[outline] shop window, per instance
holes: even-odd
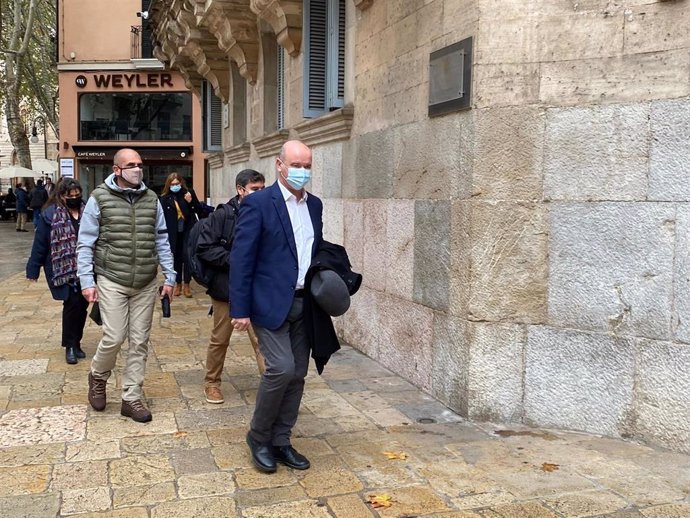
[[[122,93],[82,93],[79,99],[80,133],[79,140],[84,141],[94,140],[103,141],[192,141],[191,117],[192,111],[191,93]]]
[[[202,84],[202,108],[203,130],[203,145],[205,151],[222,151],[222,100],[216,96],[211,85],[206,80]]]
[[[305,71],[304,104],[304,118],[312,118],[342,107],[344,103],[345,22],[345,0],[305,0],[304,5],[304,31],[305,35],[304,54]]]

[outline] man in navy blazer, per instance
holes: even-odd
[[[322,201],[304,189],[311,177],[312,151],[302,142],[294,140],[285,143],[275,163],[278,180],[270,187],[246,197],[241,206],[233,245],[230,256],[230,313],[235,329],[242,331],[253,325],[267,365],[258,389],[255,409],[247,439],[255,466],[264,473],[276,472],[276,462],[298,469],[309,469],[310,462],[290,445],[291,430],[296,422],[309,363],[309,349],[303,315],[304,280],[312,259],[322,239]]]

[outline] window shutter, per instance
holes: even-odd
[[[328,70],[328,90],[326,111],[341,108],[344,104],[344,70],[345,48],[345,0],[330,0],[329,7]]]
[[[284,49],[278,45],[277,52],[277,129],[281,130],[285,127],[284,99],[285,89],[285,66]]]
[[[216,96],[212,89],[209,87],[210,97],[210,147],[213,149],[222,148],[222,103],[220,98]]]
[[[203,146],[205,151],[218,151],[222,150],[222,102],[214,93],[212,88],[206,80],[202,84],[202,117],[203,139]]]
[[[327,81],[327,47],[328,25],[328,0],[309,0],[304,3],[305,13],[306,42],[305,49],[305,66],[304,111],[307,118],[317,116],[326,109]]]

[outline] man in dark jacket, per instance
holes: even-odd
[[[15,188],[17,221],[16,222],[16,232],[28,232],[25,228],[27,217],[29,200],[28,199],[28,195],[22,183],[17,183]]]
[[[200,232],[197,246],[199,258],[213,271],[213,278],[206,293],[211,297],[214,323],[208,348],[204,386],[205,395],[207,403],[220,404],[225,401],[220,389],[222,372],[229,342],[233,329],[229,312],[229,266],[228,261],[234,234],[236,220],[241,200],[253,192],[263,189],[265,185],[265,177],[260,173],[251,169],[246,169],[237,174],[235,185],[237,195],[210,215],[208,222]],[[263,360],[258,350],[257,340],[252,328],[250,326],[248,333],[256,354],[260,370],[263,366]]]
[[[43,180],[39,179],[34,187],[29,194],[29,198],[30,206],[33,212],[33,218],[34,230],[38,227],[42,207],[44,206],[48,199],[48,194],[43,185]]]

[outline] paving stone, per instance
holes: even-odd
[[[175,432],[158,435],[152,435],[140,437],[126,437],[121,440],[122,447],[122,451],[129,454],[145,454],[166,453],[172,450],[184,450],[206,448],[210,445],[204,432]]]
[[[65,490],[62,491],[62,499],[61,514],[73,514],[87,512],[94,512],[106,510],[111,507],[110,491],[108,487],[94,487],[96,488]]]
[[[379,513],[382,518],[389,518],[410,515],[414,516],[418,515],[451,510],[443,500],[428,487],[424,486],[416,486],[418,487],[396,488],[392,488],[384,492],[391,496],[392,503],[391,507],[379,509]]]
[[[334,496],[330,497],[326,500],[327,504],[334,514],[336,518],[369,518],[375,516],[363,501],[361,497],[357,494],[347,494],[349,495]]]
[[[492,509],[482,511],[482,516],[489,518],[520,518],[528,516],[531,518],[558,518],[558,515],[554,513],[539,503],[532,502],[526,503],[516,503],[503,505],[491,508]]]
[[[545,498],[543,501],[548,507],[565,516],[574,517],[580,517],[611,513],[625,508],[629,505],[624,499],[612,492],[592,491],[560,496],[552,498]]]
[[[138,486],[129,486],[121,488],[113,488],[113,505],[115,508],[142,505],[151,505],[167,501],[175,500],[177,496],[174,483],[172,482],[163,482],[152,485]]]
[[[86,408],[82,406],[65,406],[30,409],[14,410],[5,413],[0,419],[0,447],[7,447],[32,444],[40,444],[75,441],[83,439],[86,431]]]
[[[36,494],[20,496],[6,497],[0,498],[0,515],[4,518],[41,518],[54,517],[58,515],[60,505],[59,494],[55,493],[47,494]]]
[[[298,483],[292,485],[277,487],[271,487],[263,489],[247,490],[241,490],[236,492],[235,496],[237,503],[241,508],[252,507],[263,505],[267,502],[275,503],[307,499],[307,496],[304,490]]]
[[[50,478],[50,466],[46,465],[35,465],[6,468],[0,468],[0,497],[15,495],[20,495],[42,493],[47,489]]]
[[[318,501],[312,500],[301,500],[301,501],[245,508],[242,512],[245,518],[332,518],[326,507]]]
[[[107,407],[105,413],[117,409],[118,417],[99,414],[98,418],[89,420],[87,427],[87,436],[89,440],[119,439],[127,437],[134,437],[152,435],[162,435],[174,433],[178,431],[177,424],[175,417],[172,413],[165,413],[161,412],[154,415],[152,421],[148,423],[138,423],[129,418],[119,416],[120,402],[113,408]]]
[[[245,443],[248,428],[243,426],[239,427],[235,427],[211,430],[207,430],[206,433],[211,446],[221,446],[229,444]]]
[[[6,467],[45,464],[56,464],[65,461],[65,449],[64,444],[57,444],[34,445],[26,446],[20,446],[0,449],[0,467]]]
[[[204,498],[162,503],[153,507],[151,511],[151,518],[179,518],[221,516],[233,516],[235,513],[235,502],[233,498],[219,497],[213,497],[211,498]]]
[[[170,459],[177,476],[184,475],[188,475],[200,473],[207,473],[217,471],[217,467],[211,454],[211,448],[204,448],[206,449],[172,450],[170,453]]]
[[[108,440],[100,442],[83,442],[67,445],[67,450],[65,454],[65,462],[76,462],[102,460],[119,458],[121,457],[120,444],[117,440]]]
[[[299,483],[305,488],[306,493],[313,498],[324,496],[335,495],[360,491],[365,487],[358,477],[339,461],[331,460],[333,458],[321,457],[318,463],[313,464],[311,468],[304,473]]]
[[[285,486],[290,486],[295,484],[297,480],[294,470],[279,466],[277,471],[269,476],[264,473],[260,472],[254,466],[237,469],[235,472],[235,481],[238,489],[246,490],[275,488]]]
[[[194,498],[229,494],[235,492],[235,487],[232,474],[224,472],[216,472],[214,473],[203,473],[197,474],[180,476],[177,480],[179,498]]]
[[[131,507],[133,508],[115,510],[95,513],[79,514],[79,518],[148,518],[149,516],[147,509],[142,507]]]
[[[20,376],[41,374],[46,373],[49,359],[33,359],[31,360],[0,361],[0,377],[11,376]]]
[[[186,431],[216,429],[225,427],[242,426],[248,427],[253,409],[245,408],[224,408],[219,410],[207,410],[185,411],[176,413],[176,418],[180,430]]]
[[[676,504],[669,504],[652,507],[640,510],[640,514],[646,518],[685,518],[690,516],[690,504],[686,503],[680,503]]]
[[[148,455],[146,456],[133,456],[115,460],[110,462],[110,479],[112,487],[145,486],[161,482],[175,480],[175,473],[167,457],[160,455]]]
[[[215,447],[210,449],[216,464],[221,470],[233,469],[251,466],[251,459],[249,450],[247,445],[236,443],[237,444],[232,444]]]
[[[72,462],[54,465],[51,485],[51,490],[71,490],[104,487],[108,485],[108,465],[106,461],[88,461],[84,462]]]

